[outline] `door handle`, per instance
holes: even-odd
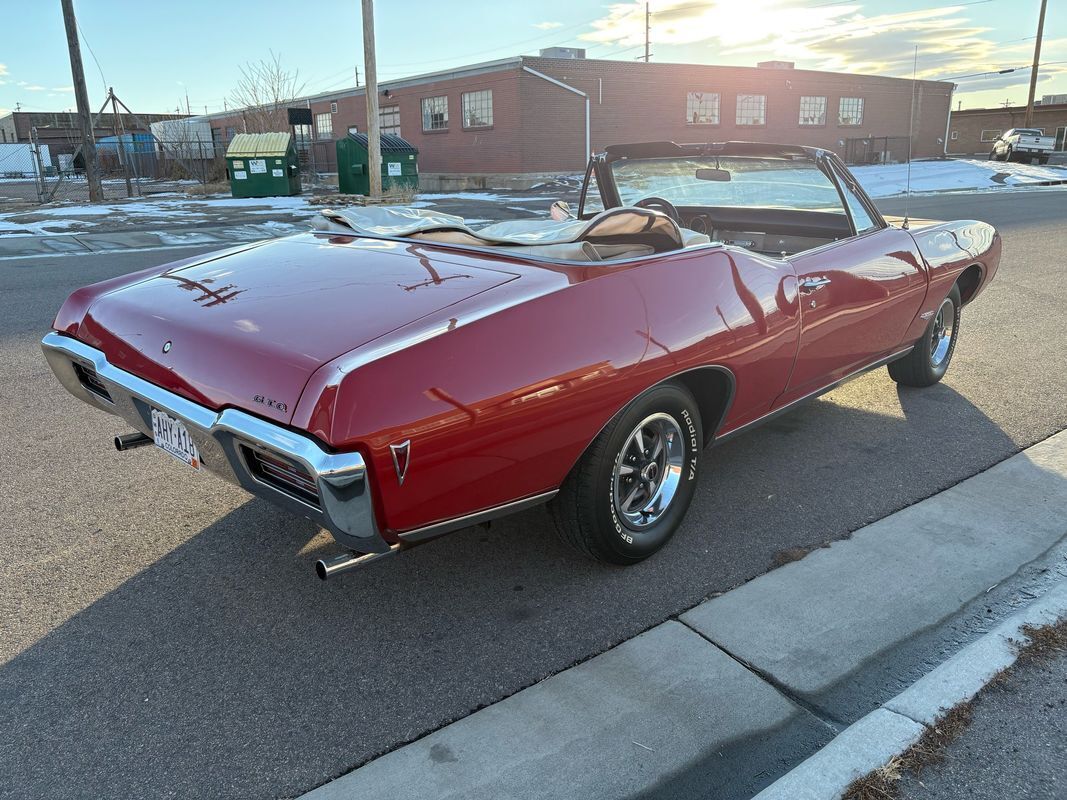
[[[831,283],[830,279],[823,277],[811,277],[800,281],[799,290],[801,294],[809,294],[818,290]]]

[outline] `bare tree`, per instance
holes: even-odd
[[[256,62],[250,62],[240,67],[242,77],[230,94],[229,99],[243,117],[245,131],[253,133],[283,131],[288,127],[286,109],[298,95],[304,91],[307,83],[300,80],[298,70],[288,70],[282,65],[280,55],[270,51],[270,57]]]

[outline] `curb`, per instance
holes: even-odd
[[[895,676],[887,685],[871,665],[891,665],[894,649],[947,623],[1004,581],[1023,579],[1025,569],[1067,551],[1067,525],[1060,510],[1067,504],[1067,431],[1060,432],[945,490],[872,523],[843,539],[705,602],[610,649],[381,755],[301,796],[313,800],[417,800],[424,797],[487,800],[536,796],[642,798],[695,796],[836,799],[850,783],[909,747],[941,711],[976,693],[995,673],[1016,659],[1010,641],[1023,625],[1067,610],[1067,581],[1048,573],[1026,598],[1044,597],[1021,611],[1014,606],[996,627],[929,673],[909,672],[914,683],[908,688]]]
[[[838,800],[851,783],[907,750],[942,713],[972,698],[991,681],[995,675],[1015,662],[1018,654],[1015,644],[1024,638],[1022,628],[1027,625],[1042,626],[1067,616],[1067,584],[1065,580],[921,678],[905,690],[846,729],[823,748],[758,794],[753,800]]]

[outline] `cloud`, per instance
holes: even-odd
[[[63,87],[54,87],[50,90],[53,92],[64,93],[74,93],[74,86],[65,86]]]
[[[563,23],[559,22],[551,21],[545,21],[533,24],[533,28],[534,27],[541,30],[550,30],[558,28],[563,27]]]
[[[795,61],[798,68],[911,77],[913,53],[918,46],[917,78],[943,80],[967,74],[1025,65],[1032,57],[1032,38],[1000,42],[997,30],[973,24],[964,5],[896,12],[866,14],[867,0],[838,4],[811,5],[807,0],[660,0],[652,4],[651,37],[654,45],[686,46],[690,59],[714,63],[748,63],[769,59]],[[630,47],[643,44],[645,33],[645,2],[633,0],[610,5],[604,17],[593,23],[593,30],[579,36],[588,41],[611,46]],[[962,93],[981,86],[1011,86],[1028,81],[1029,72],[1016,72],[976,84],[964,80],[959,86]],[[1045,40],[1043,62],[1067,60],[1067,39]],[[1042,68],[1042,83],[1067,72],[1066,66],[1051,64]],[[693,59],[691,53],[707,44],[707,57]]]
[[[47,91],[47,87],[35,84],[25,84],[20,81],[20,85],[27,91],[37,92],[40,91]]]

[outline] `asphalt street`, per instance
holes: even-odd
[[[782,551],[819,546],[958,482],[1067,426],[1063,260],[1067,239],[1067,190],[913,198],[914,216],[975,217],[998,225],[1006,241],[998,279],[964,314],[952,367],[942,385],[925,390],[899,389],[881,369],[711,452],[689,517],[669,547],[646,563],[622,570],[584,561],[556,540],[544,510],[533,510],[484,528],[464,530],[324,585],[313,577],[313,560],[336,547],[325,533],[209,476],[196,474],[150,447],[120,455],[110,444],[123,425],[66,395],[45,364],[37,344],[65,295],[80,285],[194,253],[187,250],[0,261],[0,649],[0,797],[273,797],[298,795],[381,754],[574,664],[768,570]],[[888,213],[901,213],[901,200],[882,203]]]

